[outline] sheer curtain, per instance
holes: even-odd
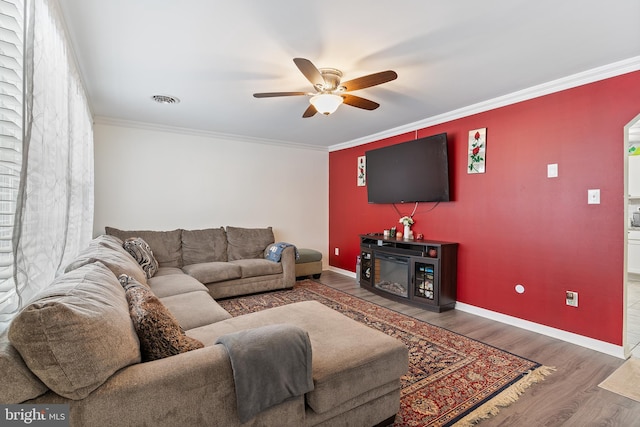
[[[57,4],[54,0],[26,0],[26,29],[24,33],[23,96],[24,108],[19,185],[16,194],[11,240],[13,262],[9,278],[0,277],[0,323],[0,330],[5,327],[16,311],[36,293],[50,283],[91,239],[93,215],[93,136],[91,115],[84,90],[65,34]],[[5,160],[0,158],[0,172]]]

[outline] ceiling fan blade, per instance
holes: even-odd
[[[396,72],[390,70],[380,72],[364,76],[345,82],[341,83],[340,85],[345,87],[347,91],[352,91],[370,87],[374,86],[394,80],[398,77]]]
[[[343,103],[351,106],[367,110],[374,110],[378,108],[380,104],[370,100],[353,95],[349,94],[340,95],[342,96],[344,100]]]
[[[302,73],[314,86],[319,85],[324,85],[325,81],[322,75],[318,69],[312,62],[307,59],[303,58],[294,58],[293,60],[296,65]]]
[[[317,111],[314,106],[310,104],[303,114],[302,118],[308,118],[314,116],[317,112]]]
[[[253,96],[257,98],[277,97],[288,96],[296,96],[307,95],[307,92],[271,92],[269,93],[254,93]]]

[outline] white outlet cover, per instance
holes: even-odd
[[[547,177],[549,178],[553,178],[558,177],[558,164],[548,164],[547,167]]]
[[[600,204],[600,190],[598,189],[588,189],[588,204]]]
[[[566,294],[566,305],[574,307],[578,307],[578,293],[574,291],[567,291]]]

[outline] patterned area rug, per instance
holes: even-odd
[[[234,316],[301,301],[316,300],[358,321],[403,341],[409,349],[409,372],[402,378],[401,407],[393,426],[402,427],[471,425],[498,412],[498,408],[506,406],[518,399],[527,387],[542,380],[553,369],[464,336],[413,318],[315,282],[307,280],[296,283],[295,289],[247,296],[217,301]]]

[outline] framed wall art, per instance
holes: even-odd
[[[365,186],[366,184],[366,156],[359,156],[357,160],[358,165],[357,166],[357,186]]]
[[[486,128],[482,128],[469,131],[468,146],[468,157],[467,173],[472,174],[485,173],[486,151]]]

